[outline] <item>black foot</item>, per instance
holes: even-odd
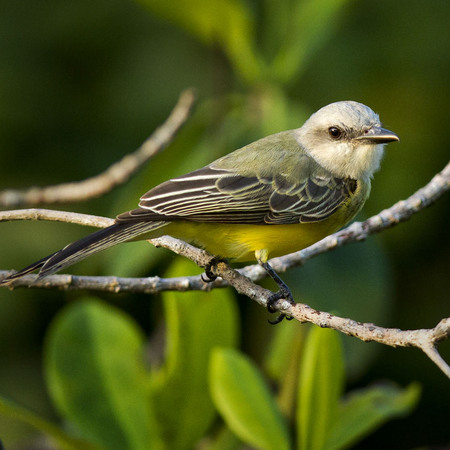
[[[219,257],[215,256],[206,264],[205,269],[205,274],[202,274],[201,277],[204,282],[209,283],[214,281],[217,279],[217,275],[214,274],[212,270],[214,266],[215,266],[220,262],[224,262],[225,260],[226,259]]]
[[[292,294],[289,289],[280,288],[280,290],[274,293],[268,298],[267,303],[267,308],[270,313],[274,313],[278,311],[274,306],[277,302],[277,301],[281,299],[285,299],[289,301],[290,303],[294,303],[293,299]]]
[[[279,291],[273,294],[268,298],[267,303],[267,308],[270,313],[274,313],[279,312],[274,306],[277,301],[281,299],[286,299],[292,303],[296,303],[292,299],[292,293],[288,290],[280,289]],[[268,320],[269,324],[275,325],[279,323],[284,319],[288,320],[292,320],[294,318],[281,313],[280,313],[276,319],[272,321]]]
[[[286,314],[280,313],[273,321],[268,319],[268,323],[272,325],[275,325],[281,322],[285,319],[289,321],[294,319],[293,318],[293,317],[285,315]]]
[[[272,325],[275,325],[281,322],[285,319],[289,321],[294,319],[292,318],[294,317],[288,316],[282,313],[278,315],[275,320],[272,321],[268,319],[268,323]]]
[[[289,288],[273,269],[268,262],[260,262],[261,265],[266,271],[272,279],[276,282],[280,289],[269,297],[267,301],[267,308],[270,313],[274,313],[278,311],[274,306],[277,301],[281,299],[284,299],[288,301],[292,304],[295,304],[292,293]],[[288,320],[292,320],[292,317],[286,316],[285,314],[281,313],[275,320],[271,321],[269,319],[269,323],[274,325],[279,323],[285,318]]]

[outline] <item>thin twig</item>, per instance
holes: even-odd
[[[116,186],[124,183],[144,164],[152,157],[167,146],[173,139],[175,135],[190,116],[195,100],[195,94],[193,90],[186,90],[181,95],[176,105],[170,115],[162,125],[154,131],[150,137],[134,152],[125,156],[119,161],[110,166],[107,170],[98,175],[79,182],[72,182],[46,187],[34,187],[24,190],[6,190],[0,192],[0,208],[17,208],[25,205],[34,206],[45,204],[82,201],[102,195],[110,191]]]
[[[33,208],[29,209],[0,211],[0,222],[4,221],[27,220],[38,220],[53,221],[76,224],[101,228],[104,228],[113,224],[115,220],[110,218],[79,213],[60,211],[45,209]]]

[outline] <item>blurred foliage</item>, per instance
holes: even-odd
[[[63,449],[191,449],[207,433],[208,444],[203,444],[203,448],[223,448],[224,424],[222,433],[208,433],[216,418],[213,402],[228,428],[244,443],[258,449],[293,449],[288,429],[288,418],[283,415],[263,375],[250,359],[235,349],[237,312],[229,290],[224,291],[212,301],[207,293],[195,294],[170,293],[166,301],[167,345],[166,358],[161,368],[148,371],[144,363],[144,338],[136,323],[121,311],[92,298],[72,303],[55,318],[47,336],[45,374],[48,392],[67,427],[61,428],[0,396],[0,413],[27,423],[51,437]],[[299,366],[296,420],[299,449],[337,449],[346,447],[391,418],[409,413],[418,401],[420,390],[415,383],[403,390],[393,386],[379,386],[351,393],[348,399],[341,403],[344,375],[343,355],[338,332],[313,327],[306,340],[304,353]],[[174,273],[185,273],[187,262],[179,262]],[[207,372],[212,401],[208,396]],[[280,351],[286,343],[278,339]],[[234,449],[242,445],[236,439]]]
[[[401,144],[389,146],[382,170],[376,176],[364,214],[368,216],[415,192],[448,162],[447,109],[449,94],[447,75],[450,70],[449,2],[434,2],[425,9],[420,1],[353,2],[342,0],[225,1],[95,0],[34,2],[3,0],[0,21],[0,189],[52,184],[92,176],[136,147],[164,120],[182,88],[195,85],[201,94],[197,111],[173,143],[125,186],[82,205],[61,205],[66,209],[111,216],[135,206],[140,195],[159,182],[198,167],[261,136],[300,125],[312,111],[335,100],[352,99],[366,103],[379,113],[386,126],[401,135]],[[116,425],[117,442],[131,442],[139,449],[140,433],[126,422],[127,401],[140,410],[135,416],[177,447],[192,446],[214,422],[215,412],[207,391],[208,355],[213,345],[237,346],[239,320],[229,293],[192,294],[155,296],[101,296],[111,307],[97,301],[77,302],[84,294],[2,289],[0,293],[0,394],[26,406],[26,411],[3,400],[1,410],[64,441],[50,420],[65,419],[85,438],[110,447],[105,433],[114,412],[124,420]],[[358,245],[349,246],[284,274],[296,297],[309,304],[353,318],[406,329],[430,327],[448,313],[449,201],[445,198],[410,221]],[[360,443],[361,448],[405,448],[450,443],[448,420],[450,397],[447,379],[416,350],[392,349],[344,338],[346,368],[335,368],[352,388],[360,388],[382,377],[405,385],[416,379],[422,386],[422,399],[412,416],[387,424]],[[308,375],[298,373],[301,362],[316,346],[304,346],[305,334],[297,324],[285,323],[275,328],[266,325],[266,312],[246,299],[240,299],[241,347],[272,379],[281,382],[276,401],[283,417],[295,417],[297,384]],[[19,268],[84,235],[86,231],[70,224],[2,223],[0,268]],[[384,386],[348,397],[349,412],[336,421],[316,412],[324,420],[334,422],[333,441],[344,443],[350,429],[361,438],[389,417],[397,416],[413,405],[415,386],[404,391]],[[137,242],[108,250],[73,267],[72,273],[127,275],[186,273],[188,268],[168,252]],[[88,434],[73,389],[81,389],[99,407],[104,403],[100,388],[107,365],[110,376],[127,376],[134,386],[124,398],[105,395],[112,403]],[[1,415],[0,435],[8,449],[36,436],[34,429]],[[239,353],[216,351],[212,352],[214,364],[226,364],[221,371],[241,367],[263,387],[265,376]],[[146,372],[135,352],[150,338],[151,355],[161,353],[160,326],[165,323],[167,343],[163,366]],[[210,448],[234,448],[240,441],[222,426]],[[87,368],[77,377],[67,378],[61,355],[74,359],[69,364]],[[343,395],[337,379],[333,392],[323,398],[330,402]],[[187,418],[193,420],[183,436],[172,432]],[[119,379],[110,378],[110,392],[121,392]],[[183,388],[184,404],[179,403],[174,387]],[[268,391],[265,404],[274,413],[272,394]],[[450,344],[441,345],[443,356],[450,360]],[[219,404],[215,404],[232,430],[246,441],[228,421]],[[154,392],[154,398],[144,405],[145,392]],[[87,341],[86,352],[80,352],[81,339]],[[309,425],[299,417],[300,429]],[[381,405],[378,417],[372,404]],[[97,360],[104,351],[108,361]],[[329,444],[311,443],[311,448]]]

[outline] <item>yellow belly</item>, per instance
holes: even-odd
[[[255,260],[255,252],[263,249],[267,250],[269,257],[281,256],[307,247],[339,229],[341,225],[326,220],[320,223],[306,224],[274,225],[219,224],[215,223],[173,222],[162,229],[162,234],[167,234],[186,241],[205,249],[213,255],[225,257],[238,261],[248,261]]]

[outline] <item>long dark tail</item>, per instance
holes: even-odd
[[[117,223],[111,226],[95,232],[79,240],[17,272],[2,280],[0,284],[4,284],[40,268],[39,278],[52,274],[81,260],[91,255],[122,242],[128,241],[138,236],[163,226],[165,222],[130,222],[126,223]]]

